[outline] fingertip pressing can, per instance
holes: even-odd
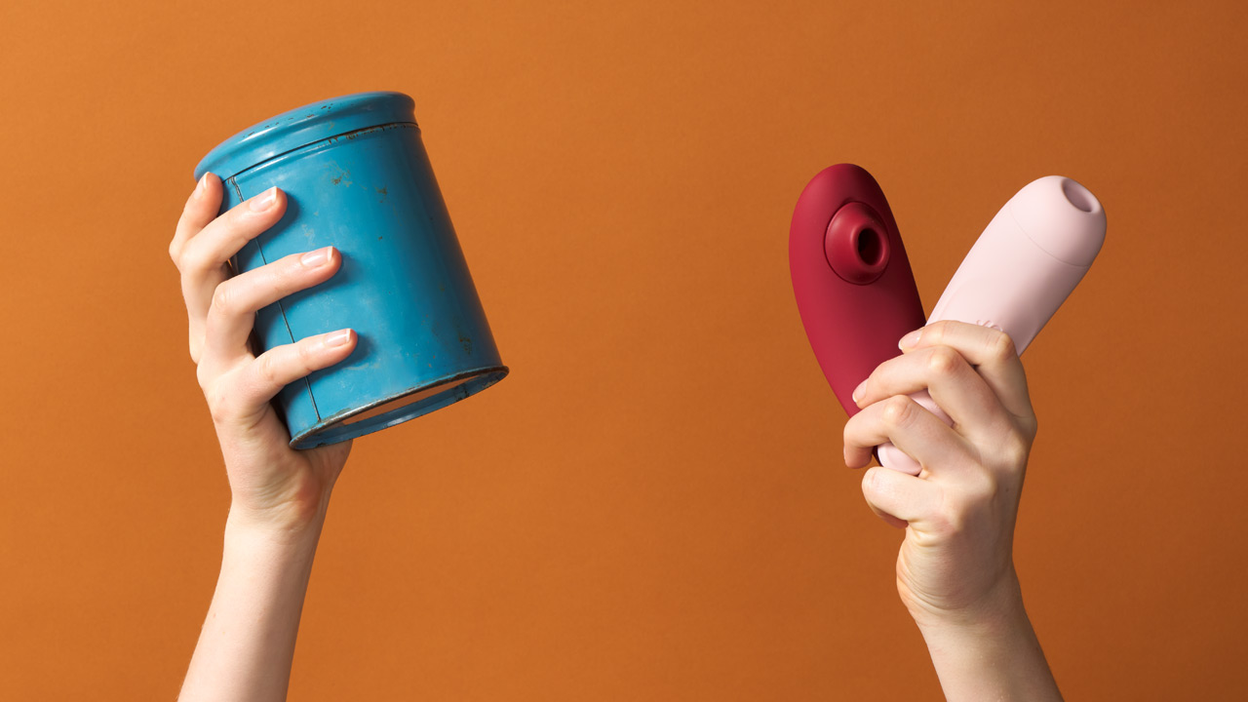
[[[358,346],[346,360],[283,387],[276,400],[291,435],[290,446],[301,449],[340,442],[392,426],[451,404],[491,386],[507,375],[426,153],[410,97],[396,92],[369,92],[322,101],[285,113],[237,134],[214,148],[195,168],[196,180],[211,171],[224,181],[223,212],[275,185],[287,194],[287,210],[279,223],[246,244],[230,262],[238,275],[289,255],[333,245],[342,255],[341,269],[327,281],[257,311],[253,338],[256,354],[303,338],[348,327],[357,332]]]

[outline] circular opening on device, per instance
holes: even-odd
[[[881,262],[883,254],[883,243],[881,237],[874,229],[865,228],[860,230],[856,238],[856,250],[860,259],[866,266],[873,267]]]
[[[1085,188],[1073,180],[1065,179],[1062,183],[1063,194],[1072,205],[1083,212],[1090,213],[1094,211],[1096,207],[1096,201],[1093,195]]]

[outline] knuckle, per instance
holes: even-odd
[[[862,413],[857,413],[846,422],[842,432],[842,442],[845,447],[859,447],[862,443],[863,423],[867,417]]]
[[[192,274],[201,274],[212,269],[213,265],[209,259],[208,254],[202,245],[197,245],[197,241],[190,241],[178,253],[178,266],[181,271]]]
[[[257,374],[263,382],[269,385],[274,385],[278,383],[281,377],[281,370],[279,360],[275,354],[264,354],[257,359]]]
[[[209,406],[212,419],[215,424],[227,424],[237,415],[227,393],[217,393],[214,397],[209,399]]]
[[[940,344],[946,336],[948,321],[941,320],[923,327],[922,336],[922,340],[924,344]]]
[[[227,232],[232,230],[245,220],[247,213],[247,209],[245,201],[228,209],[223,215],[218,218],[222,226]]]
[[[1028,441],[1029,445],[1034,442],[1038,434],[1038,419],[1033,415],[1023,418],[1023,431]]]
[[[234,286],[229,280],[218,285],[213,293],[211,304],[211,310],[218,314],[229,314],[234,312],[237,301],[238,293]]]
[[[199,363],[196,370],[196,377],[199,385],[210,405],[212,404],[212,378],[205,365],[207,364]]]
[[[1022,434],[1015,432],[1010,432],[1002,442],[1000,449],[1002,458],[1008,466],[1016,470],[1023,468],[1027,461],[1030,450],[1030,443]]]
[[[899,395],[886,399],[882,412],[882,420],[887,427],[895,429],[909,424],[914,420],[915,412],[919,409],[916,403],[908,397]]]
[[[246,237],[247,233],[251,228],[255,213],[252,212],[244,201],[235,206],[229,210],[224,218],[223,224],[227,233],[231,236],[236,237]]]
[[[881,471],[888,470],[877,466],[870,469],[863,478],[862,487],[865,496],[873,504],[895,496],[897,492],[892,484],[887,480],[885,474]]]
[[[1009,360],[1017,355],[1015,343],[1008,333],[994,330],[987,343],[988,347],[987,351],[990,358],[1000,361]]]
[[[946,499],[941,509],[941,517],[948,534],[963,534],[970,530],[973,524],[982,523],[984,516],[995,510],[1002,491],[1002,484],[987,471],[981,471],[976,474],[963,479],[955,494]]]
[[[301,282],[306,276],[310,269],[303,266],[295,255],[294,260],[289,261],[284,265],[273,266],[268,277],[267,284],[273,297],[280,298],[307,285]]]
[[[859,397],[859,401],[871,396],[874,391],[881,389],[885,387],[881,376],[883,370],[888,362],[886,361],[875,368],[861,383],[862,391]]]
[[[962,529],[962,519],[956,508],[947,499],[938,510],[927,518],[927,526],[925,530],[931,534],[927,538],[937,541],[946,540],[955,535]]]
[[[995,504],[1000,496],[1002,485],[990,471],[982,471],[971,479],[967,487],[967,497],[963,512],[968,512],[981,506]]]
[[[871,503],[871,499],[874,492],[876,481],[875,476],[872,474],[873,468],[867,470],[865,474],[862,477],[860,484],[862,494],[869,504]]]
[[[928,360],[928,370],[936,376],[951,376],[956,374],[963,362],[962,358],[958,352],[947,346],[940,346],[933,349]]]
[[[990,510],[990,503],[985,495],[990,489],[985,485],[963,485],[957,496],[946,501],[934,521],[936,530],[946,538],[960,540],[975,530],[975,526],[980,520],[986,510]]]
[[[317,357],[318,344],[316,339],[306,339],[296,345],[296,353],[299,360],[301,368],[305,370],[311,370],[313,363]]]
[[[868,496],[878,493],[881,488],[881,481],[875,467],[867,470],[862,479],[862,486],[864,493]]]

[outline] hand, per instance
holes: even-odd
[[[871,462],[871,448],[889,440],[923,467],[918,477],[878,466],[866,472],[862,485],[865,498],[876,515],[907,531],[896,564],[898,593],[922,632],[947,700],[1011,699],[1060,700],[1061,696],[1025,610],[1012,558],[1012,539],[1027,460],[1037,427],[1021,362],[1008,335],[985,327],[955,322],[938,322],[906,335],[900,343],[904,355],[882,363],[854,392],[855,401],[862,408],[844,427],[846,465],[859,469]],[[906,395],[925,389],[954,422],[949,426]]]
[[[986,327],[955,322],[937,322],[903,338],[903,355],[881,364],[854,393],[856,403],[863,408],[845,427],[845,461],[852,468],[868,465],[872,447],[890,440],[923,466],[917,477],[877,466],[864,475],[862,486],[869,507],[889,523],[907,529],[897,562],[897,585],[901,598],[920,626],[945,621],[974,621],[1015,605],[1018,589],[1012,558],[1012,540],[1026,464],[1037,427],[1021,362],[1008,335]],[[953,420],[953,426],[946,425],[906,395],[924,389]]]
[[[188,200],[168,250],[181,275],[181,285],[188,312],[190,354],[197,367],[197,377],[209,406],[226,465],[232,496],[230,521],[285,533],[298,533],[322,520],[335,482],[350,452],[350,441],[302,451],[289,448],[290,435],[269,402],[285,385],[346,358],[356,346],[356,334],[350,329],[309,337],[255,356],[248,344],[256,311],[292,293],[326,281],[341,267],[341,255],[331,247],[299,255],[292,255],[231,278],[227,261],[249,241],[279,221],[286,210],[286,196],[275,187],[217,217],[222,199],[222,182],[213,174],[205,174]]]

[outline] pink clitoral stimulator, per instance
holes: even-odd
[[[1086,274],[1102,246],[1106,229],[1106,216],[1101,204],[1090,191],[1072,179],[1049,175],[1027,184],[996,214],[963,261],[934,308],[928,323],[944,320],[970,322],[998,329],[1010,335],[1018,354],[1022,353]],[[918,475],[922,466],[890,443],[877,448],[877,456],[883,466]],[[924,391],[910,397],[950,425],[952,421]]]

